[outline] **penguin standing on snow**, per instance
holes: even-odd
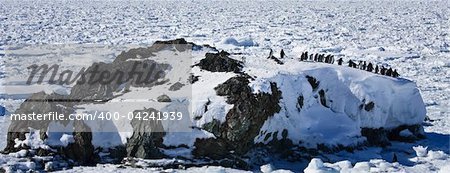
[[[389,68],[386,72],[386,76],[392,76],[392,68]]]
[[[267,57],[267,59],[271,59],[275,61],[276,63],[281,65],[284,64],[283,62],[274,56],[273,55],[273,51],[274,50],[270,49],[269,57]]]
[[[309,58],[310,61],[314,61],[313,60],[312,56],[308,56],[308,52],[305,52],[305,56],[307,60]]]
[[[376,65],[374,73],[375,72],[377,74],[379,70],[378,65]]]
[[[371,64],[370,62],[367,66],[367,71],[372,72],[373,68],[372,62]]]
[[[280,55],[280,59],[283,59],[285,57],[285,53],[283,49],[281,49]]]
[[[342,65],[343,61],[342,57],[341,59],[340,57],[337,62],[338,62],[338,65]]]
[[[348,61],[349,65],[347,66],[352,67],[353,67],[353,63],[354,64],[352,60],[350,60]]]
[[[362,70],[366,70],[366,65],[367,67],[366,62],[365,60],[362,65],[362,69],[361,67]]]
[[[385,75],[386,73],[386,68],[383,66],[381,66],[380,73],[381,75]]]
[[[399,74],[396,69],[393,71],[393,72],[392,76],[396,78],[399,77]]]

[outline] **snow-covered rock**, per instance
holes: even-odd
[[[103,101],[94,104],[76,103],[37,103],[25,101],[18,112],[30,111],[43,112],[55,109],[61,112],[121,112],[123,116],[129,112],[140,113],[182,108],[189,100],[192,104],[192,110],[186,109],[185,114],[193,113],[185,119],[189,132],[170,131],[182,127],[173,122],[159,122],[131,120],[119,121],[90,121],[54,124],[54,121],[39,129],[68,129],[72,133],[50,134],[42,140],[44,144],[56,144],[50,147],[63,147],[64,155],[82,164],[91,164],[98,157],[108,156],[119,160],[124,157],[155,158],[172,157],[226,159],[232,160],[220,163],[228,166],[245,167],[247,163],[239,158],[258,145],[262,146],[271,145],[288,150],[293,146],[297,146],[324,150],[336,147],[351,147],[364,145],[366,141],[374,140],[372,136],[362,133],[362,129],[383,130],[382,137],[387,138],[393,134],[401,137],[400,132],[408,128],[413,136],[424,119],[426,111],[419,91],[415,83],[407,79],[384,76],[361,70],[338,65],[317,62],[301,61],[291,58],[282,59],[283,63],[279,63],[265,57],[249,57],[246,61],[225,51],[215,52],[216,49],[187,42],[183,39],[160,41],[148,48],[137,48],[121,53],[112,63],[96,63],[88,69],[98,66],[102,69],[110,71],[117,69],[132,69],[132,62],[146,62],[155,64],[157,71],[166,71],[165,76],[154,76],[151,84],[120,83],[76,84],[70,91],[62,95],[54,92],[33,94],[30,98],[94,100],[99,99]],[[157,100],[163,93],[172,101],[168,102],[135,102],[126,107],[124,100],[144,96],[150,100]],[[165,59],[154,55],[168,53],[177,55],[186,53],[193,54],[192,63],[180,64],[180,58],[170,57]],[[8,140],[15,140],[29,134],[16,129],[24,125],[19,121],[13,121],[10,127],[16,133],[9,133]],[[315,160],[309,166],[311,170],[334,171],[339,169],[324,167],[320,160]],[[23,146],[17,146],[12,142],[8,142],[7,152],[19,151]],[[365,163],[356,164],[354,169],[369,169]],[[111,127],[112,131],[105,133],[98,131],[105,127]],[[192,51],[178,46],[182,44],[194,47]],[[187,91],[193,92],[180,97],[176,95]],[[96,148],[110,154],[97,154]],[[350,165],[342,164],[343,169],[348,169]],[[190,77],[179,75],[192,73]],[[166,84],[163,79],[173,82]],[[40,124],[30,124],[35,128]],[[94,133],[85,130],[90,128]],[[172,87],[176,81],[177,87]]]
[[[315,158],[313,158],[308,165],[308,167],[303,171],[306,173],[337,173],[338,171],[333,168],[324,166],[324,164],[321,159]]]
[[[450,164],[450,160],[447,154],[442,151],[432,151],[432,150],[428,152],[428,155],[412,158],[410,160],[416,163],[413,165],[407,166],[401,165],[397,162],[393,163],[389,163],[388,161],[380,159],[371,159],[367,161],[359,162],[354,163],[353,167],[350,162],[346,160],[334,163],[323,163],[320,159],[316,158],[312,159],[304,171],[305,173],[310,172],[330,172],[334,171],[344,173],[374,172],[440,172],[444,172],[449,170],[448,165]],[[419,150],[418,147],[414,147],[414,150]],[[419,149],[423,152],[424,148],[423,147]]]

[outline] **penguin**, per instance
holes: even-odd
[[[362,69],[361,67],[362,70],[366,70],[366,61],[364,61],[362,65]]]
[[[353,67],[353,61],[351,60],[348,61],[349,65],[347,66],[352,67]]]
[[[392,76],[396,78],[399,77],[399,74],[396,69],[393,71],[393,72]]]
[[[375,72],[377,74],[379,70],[378,65],[376,65],[374,73]]]
[[[392,68],[389,68],[386,72],[386,76],[392,76]]]
[[[280,55],[280,59],[283,59],[285,57],[285,53],[283,49],[281,49]]]
[[[341,58],[339,58],[337,62],[338,62],[338,65],[342,65],[343,59]]]
[[[270,51],[268,59],[272,57],[273,57],[273,50],[271,48]]]
[[[383,66],[381,66],[380,73],[381,75],[385,75],[386,71],[386,68]]]
[[[330,58],[330,64],[334,64],[335,61],[334,56],[335,55],[331,55]]]
[[[372,72],[373,68],[372,62],[371,64],[370,62],[367,66],[367,71]]]
[[[305,60],[307,60],[309,58],[310,61],[312,61],[312,58],[308,56],[308,52],[306,50],[305,55]]]

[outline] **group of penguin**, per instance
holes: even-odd
[[[348,63],[349,63],[348,66],[350,67],[357,68],[378,74],[394,77],[399,77],[399,74],[395,68],[394,70],[391,68],[387,68],[383,66],[381,66],[375,65],[375,69],[374,66],[372,63],[368,63],[365,61],[359,61],[359,63],[358,64],[351,60],[349,60]],[[338,63],[340,65],[342,65],[342,57]]]
[[[366,61],[359,61],[359,63],[355,63],[355,61],[349,60],[348,62],[348,66],[350,67],[359,69],[378,74],[394,77],[396,78],[400,76],[396,69],[388,68],[381,66],[375,65],[369,62],[368,64]],[[308,54],[308,52],[303,52],[301,55],[299,60],[302,61],[325,62],[324,63],[334,64],[335,60],[333,55],[328,55],[316,53],[317,54]],[[272,59],[273,60],[279,64],[283,64],[284,63],[273,55],[273,51],[271,48],[270,51],[268,59]],[[280,53],[280,59],[283,59],[286,55],[283,49],[282,49]],[[342,65],[344,61],[343,61],[342,57],[337,60],[338,65]]]

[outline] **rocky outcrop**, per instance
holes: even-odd
[[[83,130],[80,128],[89,128],[83,123],[79,121],[77,121],[76,123],[75,121],[75,126],[76,132],[73,133],[74,141],[75,142],[71,143],[66,147],[60,147],[58,151],[61,155],[65,157],[73,160],[77,162],[77,164],[82,165],[94,165],[99,161],[99,157],[94,151],[95,149],[91,142],[92,140],[92,133],[87,131],[89,131],[89,129],[83,129]]]
[[[72,111],[72,109],[65,107],[73,103],[65,102],[69,97],[55,94],[48,95],[43,92],[39,92],[32,95],[19,107],[15,114],[25,114],[27,115],[31,113],[40,114],[47,114],[50,112],[54,112],[65,113],[66,115]],[[29,149],[31,146],[22,145],[15,147],[15,138],[22,141],[26,139],[25,134],[30,132],[30,128],[37,130],[41,130],[41,132],[46,132],[47,128],[50,121],[29,121],[18,119],[14,119],[20,117],[15,117],[12,121],[8,129],[7,144],[6,148],[3,151],[7,153],[20,151],[22,149]],[[69,122],[63,121],[60,123],[66,124]],[[45,134],[40,136],[45,137]],[[65,105],[63,106],[57,106],[59,105]]]
[[[64,96],[56,94],[47,94],[43,92],[33,94],[30,98],[25,101],[15,113],[20,114],[38,113],[45,114],[51,112],[56,112],[68,115],[74,112],[74,106],[88,102],[93,102],[98,103],[107,101],[115,97],[113,93],[118,91],[121,86],[148,87],[164,84],[156,81],[164,77],[164,71],[170,67],[166,64],[160,64],[146,58],[153,56],[155,52],[165,49],[173,48],[181,50],[192,47],[192,44],[182,39],[167,41],[160,41],[148,48],[142,48],[132,49],[126,52],[122,52],[112,63],[95,63],[83,72],[68,96]],[[72,160],[81,165],[89,165],[94,164],[100,160],[92,143],[92,134],[88,126],[81,121],[74,121],[74,130],[73,134],[74,142],[65,147],[54,147],[60,155]],[[7,145],[3,152],[9,153],[31,148],[30,146],[24,145],[16,146],[16,140],[26,140],[26,134],[30,132],[29,128],[42,131],[41,140],[47,140],[46,132],[48,128],[50,121],[18,121],[11,122],[7,138]],[[150,144],[156,144],[160,145],[161,137],[164,134],[145,133],[135,131],[130,141],[130,143],[127,147],[128,155],[133,156],[147,158],[157,157],[150,146]],[[136,128],[146,127],[151,125],[140,124],[137,122],[132,122]],[[132,72],[149,72],[140,76]],[[57,122],[67,125],[68,121],[63,120]],[[52,152],[42,150],[43,155],[48,154]],[[142,61],[128,61],[134,59],[143,59]],[[159,136],[158,140],[153,140],[155,136]],[[108,77],[101,73],[109,73]],[[167,97],[162,100],[167,102]]]
[[[228,149],[223,152],[234,151],[234,154],[241,155],[246,153],[254,144],[253,140],[258,134],[265,120],[269,117],[280,111],[280,107],[278,103],[281,97],[281,93],[275,83],[271,83],[271,94],[263,93],[254,94],[249,86],[248,87],[250,77],[246,76],[240,76],[229,79],[215,88],[217,95],[227,97],[227,103],[235,105],[227,114],[225,123],[221,124],[216,121],[214,121],[203,126],[204,129],[212,133],[220,139],[216,140],[209,140],[214,143],[212,146],[222,146]],[[202,147],[205,146],[211,146],[209,145],[204,145],[204,141],[200,140],[195,142],[196,152],[193,153],[199,156],[216,157],[219,155],[225,155],[228,153],[222,153],[221,150],[213,150],[209,147]]]
[[[234,73],[240,72],[243,66],[241,61],[240,63],[240,61],[229,58],[230,54],[224,51],[222,51],[218,53],[206,53],[205,58],[201,60],[200,61],[196,66],[199,66],[201,69],[213,72],[236,72]]]
[[[162,146],[163,139],[162,139],[165,134],[161,121],[149,120],[151,121],[142,121],[134,118],[131,122],[133,129],[133,134],[128,140],[126,147],[127,157],[135,157],[148,159],[163,158],[164,154],[158,149]],[[134,112],[145,112],[150,113],[158,111],[152,108],[144,110]]]
[[[332,72],[322,76],[317,73],[280,73],[271,78],[260,78],[242,70],[244,63],[235,59],[224,50],[216,53],[208,53],[193,67],[209,74],[226,75],[234,75],[210,87],[209,97],[199,101],[199,116],[193,117],[193,121],[201,121],[203,124],[191,128],[201,132],[200,136],[193,135],[192,143],[166,146],[163,139],[168,136],[161,121],[146,121],[135,119],[130,121],[133,130],[125,145],[114,148],[95,148],[92,143],[93,135],[87,125],[80,121],[74,122],[76,132],[72,133],[74,141],[66,146],[55,147],[50,150],[37,149],[41,155],[58,155],[76,162],[81,165],[89,165],[102,161],[98,155],[99,151],[107,151],[118,160],[127,157],[154,159],[171,157],[164,151],[176,148],[189,149],[194,157],[207,160],[211,159],[214,164],[233,167],[247,168],[248,164],[242,159],[256,148],[263,148],[277,153],[293,161],[300,159],[303,152],[312,155],[321,153],[317,151],[334,152],[350,148],[341,144],[333,146],[318,143],[316,149],[306,149],[302,142],[310,141],[294,141],[291,135],[296,135],[295,130],[310,130],[318,127],[301,127],[305,120],[318,124],[322,117],[349,120],[344,122],[356,122],[354,112],[366,115],[376,112],[378,108],[382,106],[382,102],[372,101],[367,102],[355,97],[348,88],[333,89],[329,87],[335,85],[346,86],[338,81],[329,82]],[[165,41],[158,41],[150,47],[133,49],[122,53],[111,63],[95,63],[83,73],[85,80],[90,79],[97,83],[78,82],[72,89],[69,96],[40,93],[34,94],[22,104],[16,113],[42,112],[56,111],[68,114],[74,112],[77,105],[89,102],[100,104],[125,93],[124,88],[136,87],[151,88],[162,85],[167,86],[167,92],[162,92],[155,95],[158,104],[170,104],[178,100],[169,93],[178,91],[189,83],[202,82],[210,80],[200,74],[191,74],[185,83],[179,81],[161,80],[165,77],[163,71],[172,70],[170,65],[157,62],[151,59],[160,51],[167,49],[182,51],[190,49],[196,50],[205,48],[215,51],[213,47],[196,45],[181,39]],[[393,140],[406,142],[423,138],[423,130],[420,125],[405,125],[388,129],[362,127],[359,135],[360,127],[353,124],[359,138],[366,137],[366,146],[387,146]],[[48,122],[39,122],[13,121],[8,134],[7,145],[4,152],[9,153],[32,148],[25,145],[16,146],[16,140],[25,140],[30,127],[41,131],[41,139],[45,140]],[[262,128],[271,120],[278,118],[275,124],[284,123],[290,125],[291,120],[303,120],[290,127],[298,129],[290,130],[284,126],[269,132]],[[214,119],[216,115],[210,115],[211,119],[205,119],[217,103],[225,105],[224,100],[231,108],[219,113],[225,114],[222,119]],[[119,71],[124,72],[122,77],[129,80],[122,81],[118,77],[102,83],[103,77],[92,73],[96,71],[106,71],[113,74]],[[138,76],[130,75],[133,71],[149,71],[154,75],[146,76],[144,83],[140,82]],[[153,108],[143,108],[133,113],[149,113],[159,111]],[[342,91],[347,98],[336,101]],[[253,85],[258,79],[261,85],[255,88]],[[263,142],[256,142],[258,135],[262,136]],[[345,129],[346,124],[338,124]],[[282,62],[290,62],[287,58]],[[69,122],[61,121],[60,123],[66,124]],[[356,104],[356,109],[350,108]],[[221,98],[215,100],[211,97]],[[278,65],[270,61],[274,65]]]
[[[390,145],[391,145],[391,141],[412,142],[416,140],[423,139],[425,138],[423,127],[420,125],[404,125],[391,129],[377,128],[379,129],[367,128],[362,128],[361,131],[362,135],[366,137],[367,139],[367,143],[371,146],[379,146],[384,147]],[[408,136],[402,135],[402,131],[406,131],[411,134],[406,135]]]
[[[171,102],[171,101],[170,97],[164,94],[159,96],[158,95],[157,100],[159,102]]]

